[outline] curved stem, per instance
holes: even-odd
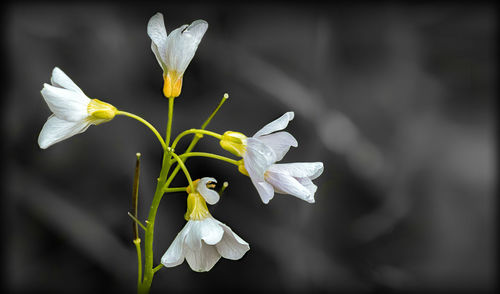
[[[174,151],[177,144],[180,140],[183,137],[189,134],[196,134],[203,135],[203,134],[207,135],[212,136],[220,140],[223,137],[220,134],[202,129],[189,129],[179,134],[175,139],[172,144],[172,149],[174,149]],[[202,137],[200,136],[199,136],[200,138]]]
[[[195,191],[193,183],[190,175],[184,163],[180,157],[176,154],[172,152],[171,154],[177,162],[180,167],[183,171],[185,175],[187,180],[188,180],[191,191]]]
[[[168,147],[167,146],[162,137],[156,129],[149,122],[142,118],[134,114],[128,112],[122,111],[117,111],[116,115],[122,115],[127,116],[131,118],[135,119],[140,122],[147,126],[156,136],[160,142],[161,145],[164,150]]]
[[[179,156],[182,159],[189,157],[194,157],[192,156],[201,157],[207,157],[216,159],[220,160],[225,161],[238,166],[238,161],[230,158],[214,154],[210,153],[202,152],[187,152],[189,153],[185,153]]]

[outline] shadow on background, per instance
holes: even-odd
[[[200,125],[227,91],[231,96],[208,128],[218,132],[233,130],[252,135],[265,124],[292,109],[296,115],[288,129],[299,140],[299,147],[290,151],[284,161],[324,161],[326,172],[316,181],[319,186],[314,205],[289,196],[278,195],[267,205],[262,204],[251,182],[229,165],[207,159],[190,159],[187,165],[194,177],[210,176],[231,183],[221,202],[210,208],[213,215],[250,243],[251,250],[238,262],[221,259],[209,273],[193,273],[186,264],[160,271],[155,277],[152,292],[213,290],[266,291],[493,290],[495,286],[495,234],[494,103],[496,79],[496,12],[491,4],[305,6],[301,5],[194,5],[42,4],[8,5],[4,13],[4,38],[7,78],[3,104],[4,161],[3,226],[8,238],[4,249],[6,289],[15,292],[37,291],[84,293],[100,291],[133,292],[136,281],[136,261],[128,212],[136,152],[142,152],[140,215],[145,220],[160,166],[161,150],[153,134],[136,122],[122,116],[42,151],[36,143],[37,136],[50,112],[39,92],[54,66],[59,66],[91,97],[107,101],[121,109],[141,115],[163,131],[166,125],[167,101],[161,95],[161,71],[151,51],[145,24],[156,11],[164,13],[168,31],[202,17],[210,27],[185,75],[183,93],[175,102],[174,133]],[[184,224],[185,194],[173,194],[163,199],[156,225],[155,264]],[[215,141],[206,137],[196,149],[227,155]],[[173,185],[184,185],[182,176]]]

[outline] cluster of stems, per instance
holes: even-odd
[[[206,130],[205,129],[219,109],[228,98],[226,93],[220,103],[199,129],[190,129],[180,133],[170,145],[173,116],[174,98],[169,98],[168,119],[165,140],[154,126],[142,118],[131,113],[120,111],[116,114],[127,116],[137,120],[145,125],[155,134],[161,145],[163,150],[162,164],[160,174],[157,180],[156,188],[145,225],[140,222],[137,213],[140,160],[140,153],[137,153],[136,169],[134,179],[132,202],[132,212],[129,212],[129,216],[134,220],[134,238],[133,243],[136,245],[138,265],[138,293],[148,293],[151,287],[152,281],[155,273],[163,267],[162,263],[155,267],[153,259],[153,246],[155,221],[158,208],[162,198],[165,193],[186,191],[187,187],[170,187],[171,183],[181,169],[187,181],[191,191],[195,191],[192,179],[188,170],[185,165],[187,158],[195,156],[212,158],[238,165],[238,161],[226,157],[210,153],[202,152],[191,152],[199,140],[205,135],[211,136],[221,140],[220,134]],[[194,135],[186,150],[181,154],[177,154],[175,148],[183,136]],[[144,231],[144,249],[141,248],[141,239],[139,236],[139,225]],[[142,256],[142,251],[144,251],[144,262]]]

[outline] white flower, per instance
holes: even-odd
[[[92,124],[96,125],[113,119],[117,112],[117,110],[114,106],[96,99],[89,99],[83,92],[64,72],[57,67],[52,70],[51,85],[45,83],[41,93],[53,114],[50,116],[39,134],[38,141],[40,148],[45,149],[54,144],[75,135],[83,132]]]
[[[259,185],[267,186],[264,190],[268,194],[261,195],[262,199],[272,199],[275,192],[282,194],[289,194],[311,203],[315,203],[314,195],[318,187],[311,181],[321,175],[323,171],[323,162],[312,162],[310,163],[296,163],[274,164],[269,167],[264,176],[265,182],[259,182]]]
[[[208,27],[208,23],[203,20],[197,20],[188,25],[186,24],[174,30],[168,36],[165,26],[162,13],[157,13],[149,19],[147,28],[147,32],[152,41],[151,48],[158,62],[163,69],[164,83],[163,91],[165,96],[169,98],[179,96],[181,91],[183,74],[194,56],[200,42]]]
[[[236,155],[243,157],[243,165],[239,167],[240,171],[249,176],[252,182],[258,191],[261,198],[264,203],[268,203],[274,192],[271,186],[265,184],[264,174],[270,167],[274,163],[281,160],[292,146],[297,147],[298,143],[294,137],[286,131],[276,132],[285,129],[290,121],[294,118],[294,112],[287,112],[279,118],[263,127],[252,137],[248,138],[244,135],[240,133],[231,131],[224,133],[220,142],[222,147]]]
[[[205,201],[211,204],[217,203],[219,199],[218,193],[207,188],[208,182],[217,182],[212,178],[203,178],[196,183],[196,192],[188,191],[188,209],[186,215],[188,221],[182,230],[178,234],[170,246],[161,259],[162,264],[167,267],[173,267],[183,263],[185,258],[192,270],[200,272],[209,271],[217,262],[221,256],[227,259],[236,260],[240,259],[249,249],[249,244],[242,239],[236,234],[226,225],[212,217],[207,208]]]
[[[209,271],[217,262],[221,256],[227,259],[236,260],[240,259],[249,249],[249,245],[237,235],[226,225],[211,217],[208,217],[201,220],[189,220],[162,257],[160,262],[167,267],[173,267],[183,263],[185,258],[192,270],[200,272]]]

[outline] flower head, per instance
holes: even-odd
[[[294,112],[287,112],[279,118],[271,122],[255,133],[253,137],[248,138],[240,133],[228,131],[224,134],[220,142],[222,148],[229,151],[238,156],[243,156],[242,165],[239,166],[239,170],[243,173],[249,176],[252,182],[258,191],[261,198],[264,203],[268,203],[272,197],[268,196],[274,194],[274,190],[269,185],[265,185],[265,172],[276,162],[281,160],[292,146],[297,147],[298,143],[294,137],[289,133],[281,130],[285,129],[290,121],[294,118]]]
[[[208,27],[208,23],[203,20],[197,20],[188,25],[186,24],[174,30],[168,35],[165,27],[163,15],[161,13],[157,13],[149,19],[147,30],[148,34],[152,41],[151,47],[154,54],[163,71],[164,83],[163,92],[166,98],[173,98],[179,96],[181,91],[183,75],[190,62],[194,56],[200,42]]]
[[[188,191],[188,208],[185,217],[188,221],[184,227],[178,234],[170,246],[161,259],[161,263],[168,268],[182,264],[185,258],[192,270],[201,272],[210,270],[220,258],[221,256],[227,259],[236,260],[240,259],[249,249],[249,244],[242,239],[236,234],[226,225],[212,217],[207,208],[206,203],[213,204],[217,203],[219,199],[218,193],[210,189],[210,182],[217,182],[212,178],[203,178],[194,182],[196,191]]]
[[[83,132],[92,124],[96,125],[112,120],[117,112],[116,108],[110,104],[101,101],[97,99],[89,99],[83,92],[60,68],[56,67],[52,70],[51,85],[45,83],[43,88],[40,92],[53,113],[44,125],[38,137],[38,143],[41,149],[45,149],[54,144],[75,135]]]
[[[314,195],[318,187],[311,181],[321,175],[323,171],[323,162],[312,162],[310,163],[297,163],[275,164],[271,165],[265,173],[264,182],[259,182],[260,185],[269,186],[263,191],[274,191],[260,197],[267,199],[272,199],[275,192],[282,194],[289,194],[311,203],[315,203]]]

